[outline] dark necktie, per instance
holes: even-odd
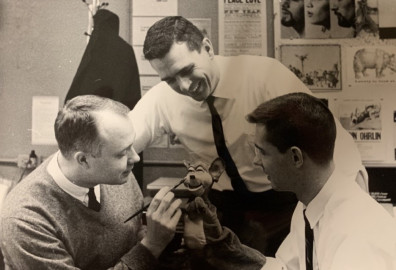
[[[305,234],[306,258],[306,270],[313,270],[313,242],[314,238],[313,231],[310,226],[309,222],[305,214],[306,208],[303,212],[304,216],[305,226]]]
[[[88,207],[93,210],[98,212],[100,209],[100,204],[97,200],[94,192],[94,188],[89,188],[88,197]]]
[[[226,145],[223,130],[221,118],[214,105],[214,96],[208,96],[207,101],[212,117],[212,125],[214,140],[216,147],[217,152],[220,157],[224,160],[226,166],[225,167],[227,174],[230,178],[233,189],[241,195],[245,195],[248,191],[245,184],[242,179],[234,162],[230,154]]]

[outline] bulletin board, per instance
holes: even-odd
[[[299,17],[292,14],[290,10],[290,3],[300,1],[285,1],[273,0],[275,57],[296,74],[315,95],[328,101],[329,107],[344,127],[352,136],[360,151],[365,166],[387,166],[396,167],[396,57],[396,21],[394,17],[396,9],[396,1],[388,0],[351,0],[350,6],[344,8],[352,8],[353,14],[353,20],[347,21],[346,11],[336,0],[320,1],[328,5],[320,8],[317,3],[306,0],[300,2],[304,10],[304,29],[296,23]],[[328,16],[323,16],[326,11]]]

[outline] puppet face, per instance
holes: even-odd
[[[191,163],[184,162],[186,167],[188,171],[186,176],[184,184],[188,189],[194,196],[200,196],[207,195],[213,184],[213,183],[218,181],[225,168],[223,160],[217,157],[210,165],[202,161],[198,161]]]

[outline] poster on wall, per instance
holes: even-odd
[[[378,4],[378,11],[380,15],[379,18],[379,37],[382,39],[396,38],[396,22],[395,17],[396,5],[396,1],[394,0],[381,0]]]
[[[157,21],[163,18],[164,17],[133,17],[132,20],[132,34],[133,32],[132,41],[132,45],[134,45],[143,46],[146,35],[149,28]]]
[[[204,36],[209,38],[210,40],[212,35],[211,32],[211,19],[209,18],[186,18],[191,22],[202,32]]]
[[[177,15],[177,6],[178,0],[133,0],[132,3],[132,8],[133,16],[172,16]]]
[[[143,46],[133,46],[139,71],[140,76],[145,75],[158,75],[157,73],[152,67],[149,61],[147,60],[146,59],[143,52]]]
[[[266,11],[266,1],[262,0],[219,0],[219,54],[224,56],[241,55],[267,55],[267,34]]]
[[[396,160],[396,108],[393,112],[393,137],[394,153],[394,160]]]
[[[280,35],[281,39],[326,39],[353,38],[357,36],[377,36],[380,28],[380,37],[385,32],[381,32],[381,28],[391,35],[396,35],[392,28],[395,22],[393,19],[395,2],[394,0],[386,0],[382,1],[374,0],[329,0],[323,1],[301,0],[274,0],[274,13],[279,14],[277,22],[280,26]]]
[[[360,46],[358,47],[350,47],[346,48],[346,55],[345,59],[347,64],[348,80],[348,85],[371,84],[396,84],[396,60],[395,56],[396,52],[396,46]]]
[[[340,45],[335,45],[332,44],[328,45],[280,45],[280,61],[294,73],[307,87],[313,91],[330,91],[341,90],[342,83],[341,80],[341,64]]]
[[[54,122],[58,113],[59,109],[59,96],[32,96],[32,121],[31,136],[33,145],[56,145],[57,143],[55,138],[54,127]]]
[[[349,132],[356,143],[364,161],[383,161],[385,158],[385,143],[382,137],[382,113],[381,109],[383,103],[382,99],[344,99],[339,102],[338,107],[338,114],[341,125]]]

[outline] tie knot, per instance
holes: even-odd
[[[206,100],[207,100],[207,103],[211,106],[213,106],[215,98],[215,97],[211,95],[209,96],[208,96]]]
[[[206,100],[208,104],[209,109],[212,115],[217,115],[217,116],[219,115],[214,105],[214,103],[215,97],[211,95],[210,95]]]

